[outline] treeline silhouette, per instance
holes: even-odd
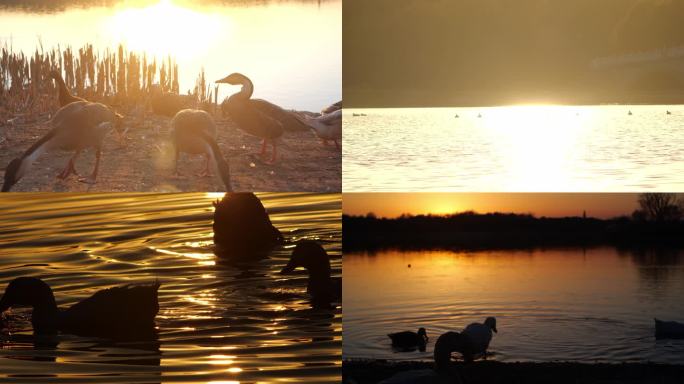
[[[684,103],[684,72],[680,63],[644,62],[633,65],[638,71],[623,72],[622,67],[597,70],[591,66],[594,59],[682,46],[684,40],[684,2],[655,0],[583,0],[561,1],[533,0],[505,1],[495,0],[434,1],[414,0],[345,0],[343,12],[343,85],[345,92],[345,107],[385,107],[482,105],[537,101],[577,104],[616,103]]]
[[[660,220],[656,221],[644,220],[635,212],[634,217],[621,217],[610,219],[601,219],[585,217],[567,217],[559,218],[537,217],[529,214],[497,213],[480,214],[470,211],[449,215],[403,215],[397,218],[379,218],[372,214],[364,216],[355,216],[343,215],[344,240],[343,247],[345,251],[372,250],[387,248],[412,249],[493,249],[612,245],[620,247],[659,246],[672,247],[684,247],[684,222],[680,220]]]

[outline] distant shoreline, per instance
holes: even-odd
[[[423,215],[391,219],[343,215],[343,224],[345,235],[343,241],[344,252],[363,251],[374,251],[386,249],[415,250],[443,249],[466,250],[526,249],[545,247],[582,247],[613,246],[631,249],[645,248],[684,249],[684,222],[643,222],[624,217],[606,220],[586,217],[540,218],[529,215],[495,213],[489,214],[479,214],[468,212],[449,216],[427,216]]]
[[[684,365],[672,365],[649,363],[598,363],[556,362],[520,362],[506,363],[495,361],[480,361],[470,364],[454,363],[454,366],[468,383],[486,384],[495,383],[566,383],[570,384],[631,383],[659,384],[682,383],[684,376]],[[431,362],[411,361],[365,360],[345,359],[342,365],[343,383],[374,384],[391,377],[399,372],[417,370],[432,370],[435,364]],[[446,379],[444,383],[457,382]]]

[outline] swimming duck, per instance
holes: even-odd
[[[311,297],[313,306],[325,306],[337,301],[341,300],[342,294],[341,290],[342,286],[340,278],[331,278],[331,268],[328,254],[317,242],[309,240],[305,240],[299,242],[294,249],[288,264],[279,272],[282,274],[291,273],[296,267],[303,267],[308,271],[309,275],[307,290]]]
[[[342,136],[342,110],[339,109],[331,113],[313,117],[305,115],[297,116],[297,118],[304,124],[311,128],[326,146],[328,140],[332,140],[335,144],[336,148],[339,149],[338,140],[341,140]]]
[[[90,176],[79,178],[79,181],[91,184],[95,184],[100,162],[102,142],[107,133],[114,129],[118,131],[122,129],[123,117],[103,104],[84,101],[77,101],[60,108],[50,122],[52,129],[23,153],[20,157],[13,159],[8,165],[5,171],[2,192],[9,191],[29,170],[34,161],[44,152],[53,148],[75,151],[74,155],[70,158],[65,168],[57,177],[64,180],[72,173],[77,174],[74,164],[81,151],[91,147],[96,151],[96,159],[94,168]]]
[[[628,112],[629,117],[630,116],[634,115],[633,114],[631,110],[629,111]]]
[[[655,335],[656,339],[684,339],[684,323],[681,323],[673,321],[662,321],[654,318],[655,324]]]
[[[57,85],[59,94],[58,97],[60,107],[63,107],[73,102],[84,101],[88,100],[72,95],[67,88],[61,74],[58,70],[53,70],[49,72],[50,78],[54,79]]]
[[[323,115],[331,113],[342,109],[342,101],[339,101],[321,110],[321,114]]]
[[[213,229],[217,256],[235,259],[257,259],[265,257],[270,250],[278,244],[282,243],[283,238],[279,230],[272,225],[269,216],[260,200],[252,193],[226,193],[222,199],[213,203],[215,207]]]
[[[666,113],[667,115],[671,115],[672,114],[671,111],[667,110]]]
[[[309,129],[299,122],[293,114],[276,105],[264,100],[251,98],[254,88],[253,84],[247,76],[239,73],[234,73],[217,81],[218,85],[224,83],[241,86],[241,90],[225,99],[221,106],[223,112],[228,114],[238,128],[252,135],[262,139],[260,156],[265,158],[267,142],[271,143],[273,150],[271,158],[267,163],[274,163],[277,157],[276,140],[280,138],[285,131],[305,130]]]
[[[138,285],[128,285],[100,290],[90,297],[66,309],[58,309],[52,289],[41,279],[33,277],[20,277],[11,281],[6,288],[3,296],[0,300],[0,314],[15,306],[32,306],[31,322],[35,334],[54,334],[60,332],[86,336],[107,336],[129,332],[134,333],[144,329],[154,328],[154,321],[159,309],[157,292],[160,285],[158,282]]]
[[[185,109],[178,112],[171,121],[171,129],[170,134],[173,140],[175,147],[175,163],[174,174],[178,175],[178,158],[179,152],[183,152],[193,154],[202,154],[205,158],[205,166],[199,176],[212,176],[209,165],[210,159],[215,163],[227,191],[232,191],[230,176],[230,168],[228,163],[225,159],[216,141],[216,128],[212,116],[203,110]]]
[[[423,352],[429,339],[426,332],[425,328],[418,328],[418,332],[406,331],[388,334],[388,336],[392,342],[392,346],[404,350],[414,350],[417,348]]]

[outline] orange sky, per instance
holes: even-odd
[[[584,209],[590,217],[609,218],[621,215],[630,215],[637,207],[637,194],[619,193],[570,193],[566,194],[556,193],[343,193],[343,210],[344,214],[361,215],[372,212],[381,217],[395,217],[405,213],[417,214],[426,213],[444,214],[472,210],[482,213],[495,212],[533,213],[537,216],[581,216]]]

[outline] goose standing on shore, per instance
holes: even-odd
[[[31,320],[34,333],[38,335],[48,335],[60,332],[86,336],[127,336],[137,334],[146,335],[154,330],[154,321],[159,309],[157,292],[160,285],[158,282],[138,285],[128,285],[100,290],[88,298],[64,310],[58,309],[52,289],[41,279],[30,277],[19,277],[9,283],[0,301],[0,313],[17,306],[32,306]]]
[[[214,162],[227,191],[232,191],[229,164],[225,159],[216,141],[216,127],[212,117],[206,112],[201,110],[185,109],[178,112],[171,121],[171,135],[175,148],[174,174],[179,176],[178,167],[178,161],[179,153],[183,152],[191,154],[202,154],[205,158],[205,165],[203,170],[198,176],[212,176],[210,168],[210,160]]]
[[[280,272],[282,274],[290,273],[298,267],[303,267],[308,271],[309,277],[307,287],[307,291],[311,297],[311,301],[314,307],[320,307],[329,306],[330,303],[340,301],[342,296],[342,283],[340,278],[332,278],[329,257],[325,250],[316,242],[311,240],[305,240],[298,243],[292,253],[289,262]]]
[[[267,142],[271,144],[273,149],[271,158],[265,163],[272,164],[277,160],[277,141],[285,131],[297,131],[309,129],[291,113],[276,105],[264,100],[251,98],[254,88],[252,81],[245,75],[238,73],[234,73],[215,82],[219,84],[241,85],[241,90],[225,99],[221,106],[223,112],[228,114],[238,128],[252,135],[262,139],[262,145],[259,155],[265,158]]]
[[[254,193],[226,193],[222,199],[213,203],[215,207],[213,229],[216,254],[220,257],[238,260],[251,259],[255,260],[262,259],[275,246],[283,241],[282,235],[278,229],[273,226],[267,213],[262,203]]]
[[[73,173],[77,175],[74,164],[82,150],[93,147],[95,151],[95,166],[90,176],[79,178],[79,181],[91,184],[95,183],[98,172],[101,155],[102,142],[107,133],[114,129],[119,133],[122,128],[123,117],[103,104],[84,101],[77,101],[60,108],[49,123],[53,128],[23,153],[20,157],[13,159],[6,168],[4,177],[3,192],[9,191],[20,179],[26,175],[34,161],[44,152],[53,148],[58,148],[75,152],[63,170],[57,177],[63,180]]]
[[[338,141],[342,139],[342,110],[338,109],[330,113],[321,115],[316,117],[313,117],[305,115],[297,116],[297,119],[312,129],[319,138],[320,138],[324,145],[327,145],[328,140],[332,140],[334,142],[336,149],[340,148]]]

